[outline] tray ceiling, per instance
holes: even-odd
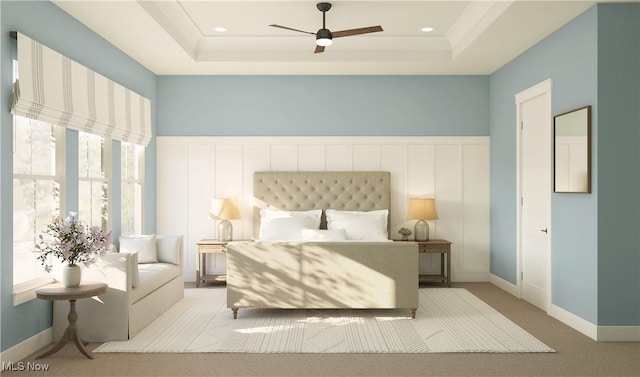
[[[383,32],[339,38],[321,54],[314,54],[315,36],[271,27],[270,24],[278,24],[315,33],[322,26],[322,13],[317,10],[315,1],[292,0],[288,1],[86,1],[53,0],[56,5],[158,75],[341,75],[490,74],[583,12],[596,2],[589,1],[333,1],[331,10],[326,13],[327,28],[334,31],[381,24]],[[425,27],[433,27],[433,32],[420,31]],[[227,28],[224,32],[216,31],[216,27]]]

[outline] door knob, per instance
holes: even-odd
[[[542,229],[539,231],[546,233],[548,233],[548,228],[544,228],[546,229]]]

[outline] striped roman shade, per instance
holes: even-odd
[[[34,119],[45,121],[50,123],[123,141],[146,146],[151,138],[150,100],[118,84],[22,34],[18,33],[18,69],[19,79],[14,85],[12,96],[12,113]]]

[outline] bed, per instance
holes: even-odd
[[[393,242],[389,240],[390,172],[255,172],[254,177],[254,242],[230,242],[227,247],[227,306],[233,310],[234,319],[238,317],[238,309],[245,308],[326,309],[406,309],[414,319],[418,303],[418,245],[411,242]]]

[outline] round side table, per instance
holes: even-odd
[[[107,287],[107,283],[87,281],[89,282],[83,282],[77,287],[66,287],[58,283],[46,286],[35,291],[38,298],[48,300],[68,300],[70,304],[70,308],[68,316],[69,325],[60,340],[49,350],[36,357],[36,359],[44,358],[53,354],[65,346],[69,341],[73,340],[82,354],[88,358],[93,359],[93,355],[84,346],[89,343],[83,341],[80,336],[77,326],[77,321],[78,315],[75,309],[75,304],[78,299],[88,298],[106,293]]]

